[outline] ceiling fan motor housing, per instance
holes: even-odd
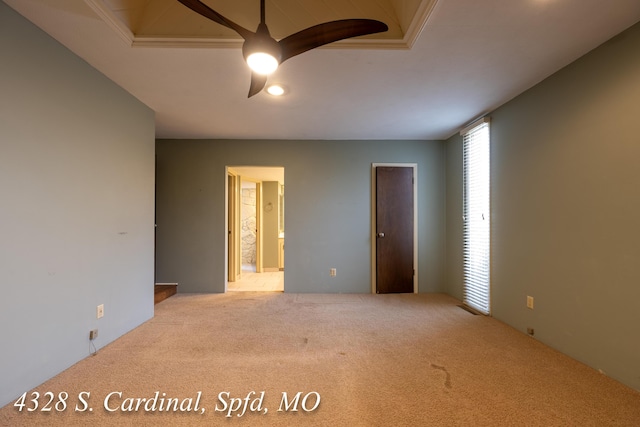
[[[265,53],[270,55],[275,58],[279,65],[282,57],[282,49],[276,40],[272,38],[267,27],[263,22],[258,27],[254,36],[245,40],[242,49],[243,55],[246,61],[250,55],[256,53]]]

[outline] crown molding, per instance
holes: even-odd
[[[105,4],[102,0],[85,0],[85,3],[90,6],[93,11],[128,45],[132,46],[135,40],[135,34],[121,21],[115,15]]]
[[[127,25],[118,18],[103,0],[83,0],[127,45],[132,47],[157,48],[242,48],[243,39],[196,37],[136,36]],[[369,49],[392,50],[406,50],[411,49],[423,30],[438,0],[422,2],[414,18],[402,39],[366,38],[358,38],[343,40],[324,46],[322,48],[345,49]]]
[[[435,7],[439,0],[433,0],[431,1],[425,1],[421,2],[420,6],[415,16],[405,34],[403,42],[410,50],[423,31]]]

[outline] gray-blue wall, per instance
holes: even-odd
[[[631,28],[492,113],[491,134],[492,190],[492,311],[494,316],[522,331],[531,326],[537,339],[635,388],[640,390],[640,249],[640,139],[638,135],[638,121],[640,117],[640,23]],[[455,135],[447,143],[447,273],[448,293],[458,297],[462,295],[461,248],[461,138]],[[535,297],[535,310],[526,309],[526,295]]]
[[[286,202],[285,223],[285,292],[369,293],[371,289],[371,164],[387,162],[418,163],[419,292],[444,292],[445,198],[445,174],[444,143],[440,141],[257,141],[158,140],[157,145],[157,280],[161,282],[178,282],[180,292],[223,292],[225,284],[225,165],[283,166],[285,170]],[[337,277],[330,277],[329,268],[337,268]]]
[[[0,1],[0,205],[0,272],[2,276],[0,297],[0,407],[89,355],[89,329],[99,328],[99,336],[95,343],[100,348],[153,316],[154,124],[153,112],[12,10]],[[105,304],[105,317],[96,320],[97,304]]]

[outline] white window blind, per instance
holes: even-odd
[[[463,225],[464,299],[463,303],[485,314],[490,314],[490,140],[488,119],[483,119],[462,132],[463,136]]]

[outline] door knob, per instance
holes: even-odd
[[[376,235],[380,238],[381,238],[385,237],[385,233],[383,232],[381,232]]]

